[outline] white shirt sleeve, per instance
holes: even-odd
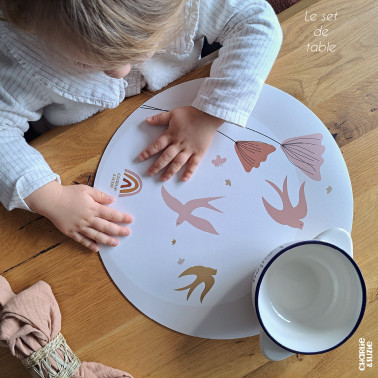
[[[214,0],[200,0],[199,24],[196,37],[200,38],[206,36],[210,44],[217,41],[222,45],[218,57],[213,63],[211,68],[210,77],[205,79],[192,106],[198,109],[234,124],[245,126],[279,51],[282,41],[282,29],[272,8],[265,0],[230,0],[226,1]]]
[[[38,84],[33,79],[16,61],[8,57],[0,51],[0,170],[0,201],[7,209],[20,208],[30,210],[23,199],[42,186],[54,180],[59,181],[59,176],[52,171],[39,152],[27,144],[24,138],[24,133],[29,128],[28,121],[38,120],[41,116],[42,108],[49,103]]]

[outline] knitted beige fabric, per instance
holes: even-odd
[[[20,361],[27,368],[33,377],[38,378],[42,377],[69,378],[75,375],[80,366],[80,361],[68,345],[65,339],[60,332],[55,338],[43,347],[34,352],[28,357]]]

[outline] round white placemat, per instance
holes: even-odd
[[[147,316],[176,331],[195,336],[218,339],[238,338],[258,334],[258,324],[251,298],[251,284],[254,270],[267,253],[286,241],[308,239],[331,227],[341,227],[351,232],[353,213],[353,202],[350,178],[340,150],[325,126],[308,108],[291,96],[269,85],[264,85],[262,92],[245,129],[228,123],[221,126],[199,167],[188,183],[180,181],[182,170],[172,180],[162,183],[158,176],[150,178],[146,173],[154,158],[139,163],[138,153],[165,131],[166,126],[150,126],[144,121],[147,116],[191,104],[203,80],[198,79],[175,86],[153,97],[129,116],[114,135],[102,157],[95,180],[95,187],[117,198],[111,206],[134,217],[130,236],[121,238],[118,247],[101,247],[101,258],[111,278],[128,300]]]

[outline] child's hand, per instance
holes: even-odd
[[[52,221],[57,228],[65,234],[93,251],[97,252],[100,249],[98,243],[107,245],[116,246],[119,241],[112,236],[127,236],[130,232],[128,228],[122,227],[115,223],[131,223],[133,219],[130,215],[125,214],[104,205],[113,203],[114,198],[98,190],[85,185],[80,185],[62,186],[58,182],[53,181],[40,188],[27,197],[25,200],[31,210],[45,216]]]
[[[187,162],[189,162],[181,179],[186,182],[191,177],[210,144],[218,127],[220,127],[225,121],[201,111],[188,105],[187,107],[177,108],[171,111],[158,114],[152,117],[147,117],[147,122],[153,125],[168,125],[168,129],[157,139],[144,150],[140,153],[139,158],[141,162],[162,151],[161,156],[152,164],[148,171],[148,175],[154,175],[167,166],[167,168],[161,177],[162,182],[168,180]]]

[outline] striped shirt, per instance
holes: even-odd
[[[30,210],[23,199],[44,185],[54,180],[60,181],[59,175],[52,170],[39,152],[27,144],[23,136],[29,126],[28,122],[39,120],[42,116],[53,125],[65,125],[78,122],[106,108],[115,108],[126,97],[140,93],[143,87],[157,90],[193,69],[198,61],[205,36],[210,43],[219,42],[222,46],[218,57],[212,64],[210,76],[205,79],[192,105],[198,109],[234,124],[245,126],[275,60],[282,42],[282,32],[277,18],[271,6],[265,0],[188,0],[186,7],[186,24],[182,33],[163,50],[157,52],[150,60],[135,66],[124,79],[110,78],[102,72],[82,72],[74,69],[60,58],[53,45],[46,48],[36,37],[18,31],[5,22],[0,23],[0,200],[7,209],[20,208]]]

